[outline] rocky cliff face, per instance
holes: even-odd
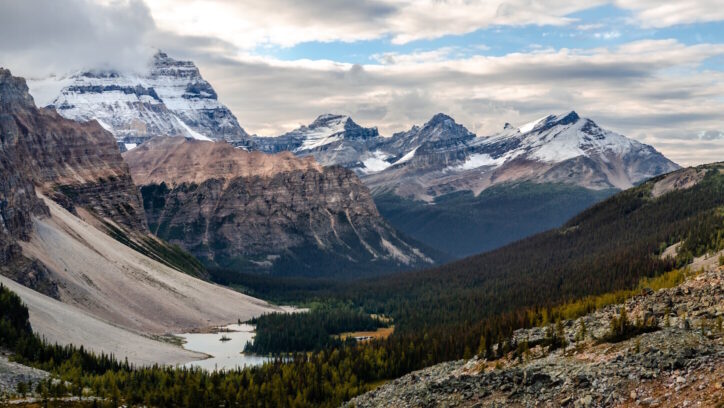
[[[290,154],[271,155],[234,149],[232,145],[175,138],[157,138],[124,154],[137,184],[141,186],[148,220],[152,232],[173,243],[177,243],[211,265],[232,266],[237,270],[264,271],[278,274],[354,276],[425,264],[432,262],[414,246],[396,233],[380,216],[367,189],[352,172],[340,167],[322,167],[311,158],[299,159]]]
[[[551,352],[539,344],[547,335],[544,328],[517,330],[513,340],[519,344],[526,342],[531,346],[522,359],[516,359],[511,354],[498,361],[490,362],[479,358],[441,364],[404,376],[347,403],[347,407],[408,407],[453,406],[468,407],[537,406],[556,407],[719,406],[724,402],[724,333],[721,328],[721,320],[724,316],[724,267],[715,267],[717,257],[711,257],[705,271],[674,288],[656,291],[646,290],[622,305],[610,306],[578,319],[562,322],[562,335],[568,345]],[[625,308],[631,320],[654,322],[655,330],[617,343],[599,341],[610,329],[611,318],[620,316],[620,308]]]
[[[3,273],[19,282],[51,295],[57,295],[57,289],[49,279],[47,271],[40,263],[23,258],[17,242],[30,240],[34,217],[48,216],[48,209],[36,195],[36,190],[55,199],[70,209],[80,206],[133,230],[142,231],[147,229],[140,199],[112,136],[95,123],[80,124],[64,119],[53,111],[37,109],[23,79],[14,77],[6,70],[0,68],[0,171],[2,175],[0,182],[0,257]]]
[[[102,72],[84,72],[71,77],[51,106],[66,118],[81,121],[97,120],[102,126],[114,134],[123,148],[130,148],[154,136],[181,136],[209,140],[225,140],[243,144],[248,135],[228,108],[219,102],[215,90],[201,75],[197,67],[190,61],[176,60],[159,51],[154,57],[147,72],[140,74],[121,73],[112,71]]]
[[[4,151],[16,170],[29,178],[42,193],[54,199],[70,210],[74,210],[75,206],[83,207],[103,218],[107,218],[131,230],[147,231],[146,223],[139,195],[132,181],[128,167],[123,161],[113,136],[95,122],[80,123],[65,119],[51,109],[39,109],[35,107],[24,80],[11,77],[8,71],[3,72],[5,84],[2,94],[2,120],[0,124]]]
[[[22,255],[22,251],[16,240],[29,240],[32,230],[32,220],[34,216],[42,217],[50,215],[48,209],[36,195],[35,188],[30,174],[24,172],[19,164],[18,145],[17,136],[3,130],[14,122],[13,112],[32,108],[34,105],[23,80],[12,76],[9,71],[0,68],[0,176],[0,234],[0,272],[6,275],[12,274],[17,279],[30,275],[34,271],[18,271],[18,265],[27,261]]]

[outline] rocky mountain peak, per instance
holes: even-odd
[[[70,77],[68,85],[64,86],[50,106],[67,118],[79,121],[97,120],[106,129],[112,132],[123,148],[130,148],[155,136],[181,136],[207,140],[223,140],[239,143],[247,141],[249,137],[228,108],[219,102],[217,94],[211,85],[202,77],[198,68],[192,61],[176,60],[159,51],[151,60],[148,72],[142,74],[119,72],[112,70],[83,72]]]
[[[533,131],[537,131],[539,132],[557,126],[563,126],[573,124],[577,122],[581,119],[575,111],[571,111],[567,113],[559,115],[551,114],[531,122],[525,124],[519,127],[520,132],[523,134]]]
[[[324,126],[328,126],[332,123],[342,123],[346,124],[346,122],[351,120],[349,116],[336,114],[326,113],[328,114],[323,114],[318,116],[308,127],[312,129]]]
[[[152,58],[151,71],[151,76],[160,76],[164,75],[178,77],[195,78],[193,79],[204,81],[201,77],[200,71],[192,61],[184,60],[177,60],[170,57],[165,53],[159,50]]]
[[[474,139],[475,135],[463,126],[455,122],[453,118],[443,113],[439,113],[435,115],[421,127],[417,126],[413,126],[409,131],[395,134],[392,139],[392,145],[404,151],[421,146],[426,143],[466,141]]]
[[[342,137],[345,139],[365,139],[380,136],[376,127],[368,128],[363,127],[358,124],[350,117],[346,115],[332,114],[323,114],[316,118],[314,122],[307,127],[309,129],[327,128],[335,131],[342,132]]]
[[[0,106],[4,110],[12,110],[16,108],[26,108],[35,106],[33,98],[30,94],[25,79],[18,77],[13,77],[10,71],[0,67]]]
[[[455,124],[455,122],[453,118],[443,113],[436,113],[424,126],[437,126],[442,124],[449,127]]]

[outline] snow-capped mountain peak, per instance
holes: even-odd
[[[248,136],[229,109],[219,102],[215,90],[201,75],[197,67],[190,61],[176,60],[159,51],[152,59],[148,72],[142,74],[124,73],[113,71],[85,71],[63,79],[67,82],[50,106],[54,108],[64,117],[80,121],[96,120],[105,128],[113,133],[119,141],[131,146],[155,136],[183,136],[197,139],[239,141],[246,140]]]
[[[600,128],[595,122],[587,118],[582,118],[574,111],[560,115],[549,115],[518,128],[521,133],[512,136],[520,140],[519,151],[527,157],[547,162],[561,162],[579,156],[592,157],[590,156],[623,155],[635,149],[642,149],[644,145],[617,133]],[[502,132],[501,137],[511,137],[508,133]]]
[[[405,153],[417,148],[419,148],[426,144],[433,144],[464,143],[475,138],[475,135],[462,125],[456,123],[452,117],[442,113],[438,113],[425,123],[422,127],[418,126],[414,126],[408,131],[394,134],[386,144],[388,149],[392,149],[397,153]]]
[[[343,139],[346,125],[349,117],[341,115],[325,114],[318,117],[313,123],[308,126],[303,126],[295,131],[301,139],[302,143],[295,151],[311,150],[317,148],[339,141]]]
[[[290,150],[298,154],[305,154],[313,151],[328,150],[334,146],[335,150],[341,147],[337,145],[344,142],[354,143],[361,142],[380,136],[376,127],[366,128],[357,124],[348,115],[332,114],[324,114],[317,117],[311,124],[302,126],[278,137],[258,137],[254,139],[254,146],[263,151],[273,153],[283,150]]]
[[[569,113],[558,115],[551,114],[525,124],[518,128],[521,134],[524,134],[533,131],[538,131],[559,125],[565,125],[575,123],[580,119],[579,115],[574,111],[569,112]]]
[[[333,125],[336,124],[340,124],[344,125],[348,120],[350,120],[349,116],[336,114],[327,113],[318,116],[308,127],[310,128],[314,128]]]
[[[436,126],[443,125],[449,127],[453,126],[455,123],[454,119],[448,115],[443,113],[437,113],[427,122],[426,122],[424,126]]]
[[[487,138],[479,138],[472,143],[464,162],[455,168],[461,170],[487,172],[494,170],[501,173],[509,172],[506,168],[515,168],[520,177],[554,181],[570,182],[589,187],[602,188],[606,187],[627,188],[639,181],[678,168],[676,164],[667,159],[652,147],[600,127],[593,120],[581,117],[574,111],[559,115],[548,115],[519,127],[506,126],[500,133]],[[530,168],[532,172],[524,176],[520,171],[524,166]],[[547,169],[544,173],[540,173],[541,169]]]

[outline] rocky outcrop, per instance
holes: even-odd
[[[156,138],[124,154],[136,183],[140,186],[151,231],[166,240],[180,245],[211,265],[232,266],[237,270],[262,271],[278,274],[355,276],[361,274],[373,274],[400,268],[427,264],[432,261],[412,244],[401,237],[381,218],[368,191],[353,172],[340,167],[322,167],[311,158],[297,158],[289,153],[272,155],[235,149],[229,144],[170,138]]]
[[[579,319],[562,322],[563,334],[569,345],[549,353],[540,345],[531,348],[522,359],[505,358],[494,362],[477,359],[440,364],[405,376],[351,401],[346,406],[359,408],[391,406],[402,407],[452,406],[471,407],[528,406],[560,407],[665,406],[718,406],[724,402],[724,334],[721,328],[721,320],[724,316],[724,267],[703,272],[677,287],[653,292],[649,290],[629,300],[623,305],[610,306]],[[631,319],[654,322],[657,330],[616,343],[596,341],[609,331],[611,318],[620,314],[621,307],[625,307]],[[544,327],[515,331],[514,337],[518,344],[525,341],[532,345],[546,336]],[[581,327],[585,324],[588,333],[581,336]]]

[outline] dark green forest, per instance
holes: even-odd
[[[312,308],[308,313],[274,313],[263,315],[248,322],[256,325],[254,341],[246,346],[244,351],[259,354],[272,354],[319,350],[336,346],[341,346],[344,342],[332,336],[346,332],[361,331],[373,331],[380,327],[387,327],[386,323],[367,314],[343,305],[325,306]]]
[[[235,274],[231,271],[209,270],[212,278],[221,278],[253,295],[281,301],[343,303],[365,311],[392,317],[396,332],[389,338],[365,343],[333,345],[314,352],[297,353],[259,367],[222,373],[155,367],[134,369],[105,356],[97,359],[78,349],[34,344],[32,348],[15,346],[17,360],[49,369],[76,387],[88,387],[94,394],[106,397],[109,404],[120,400],[132,405],[167,406],[333,406],[382,382],[430,365],[480,353],[491,359],[517,346],[510,340],[513,329],[554,323],[556,307],[592,295],[634,288],[647,278],[660,275],[688,262],[692,257],[724,248],[724,165],[712,166],[702,181],[690,189],[674,191],[655,199],[649,194],[655,180],[616,195],[588,209],[562,226],[495,250],[432,269],[351,282],[276,278]],[[677,259],[659,257],[665,247],[680,241],[684,241]],[[6,319],[21,330],[27,318]]]

